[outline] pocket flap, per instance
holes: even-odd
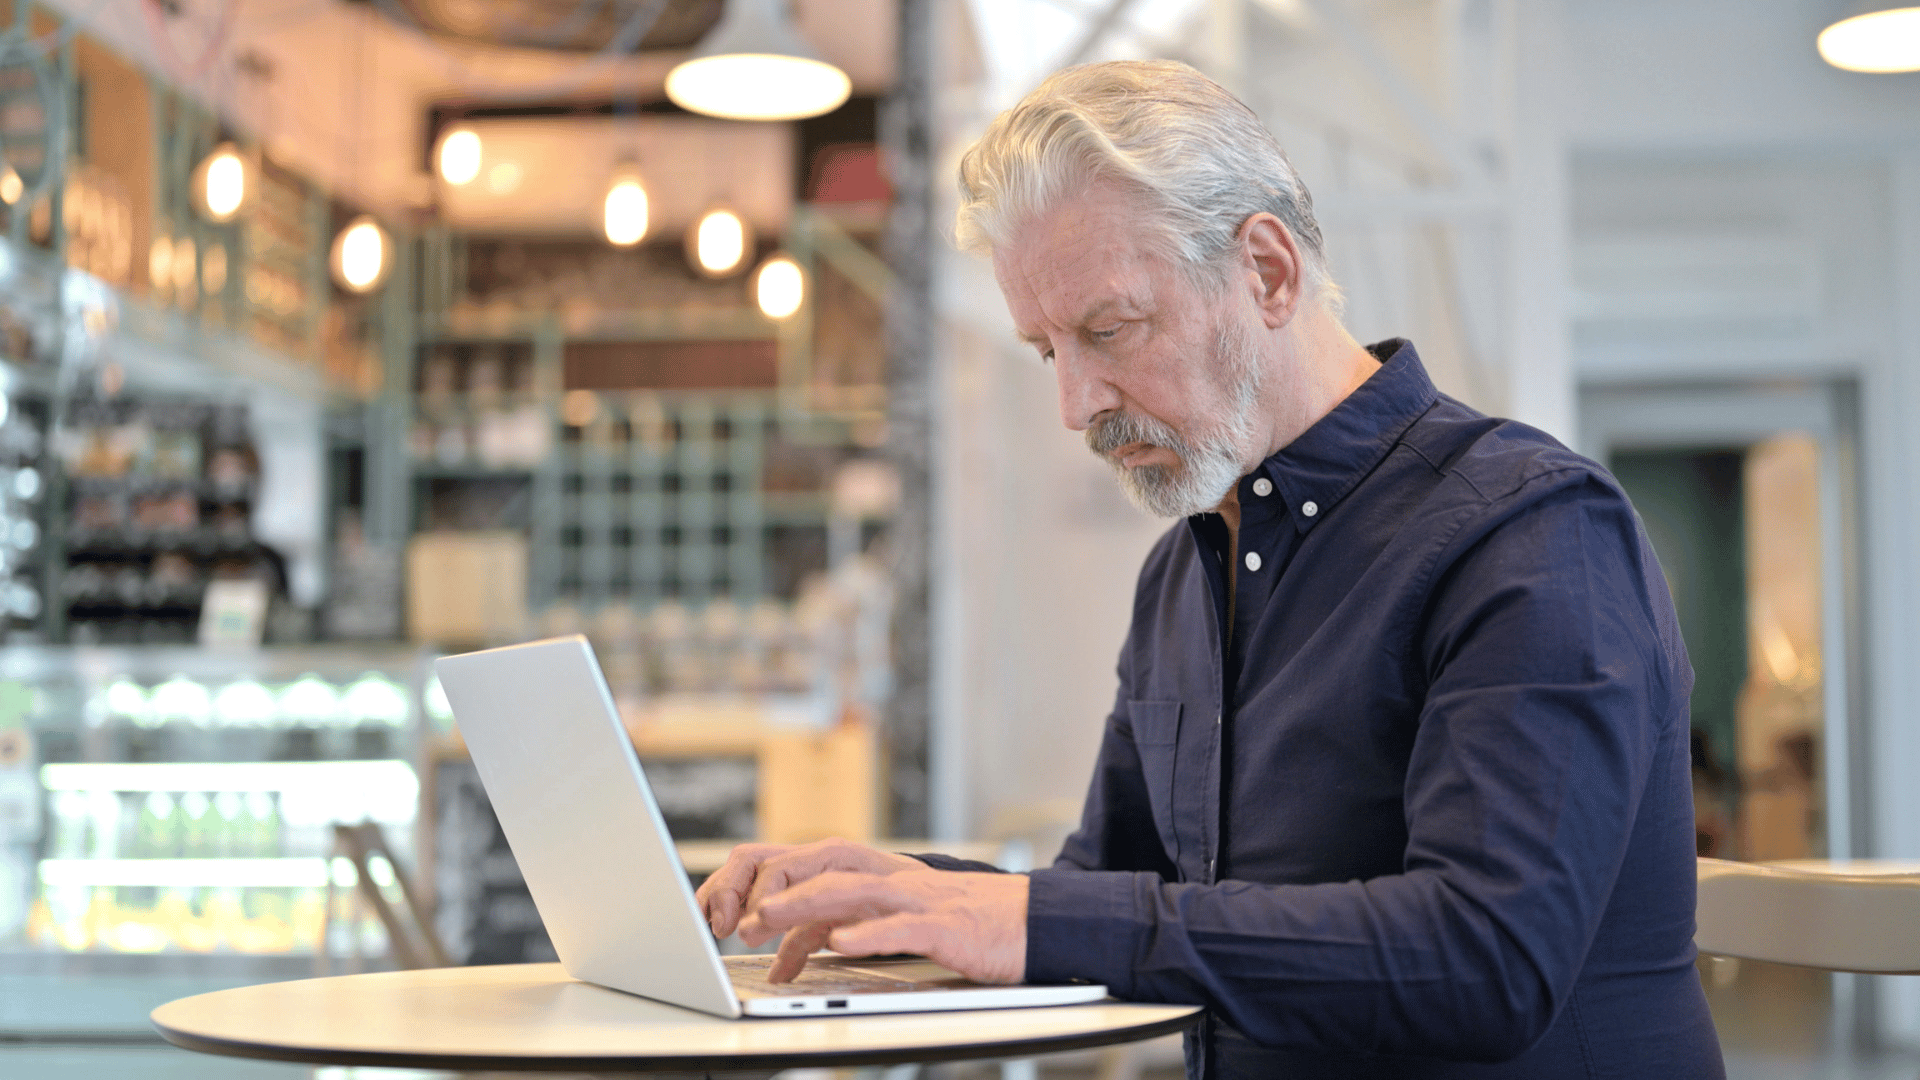
[[[1182,703],[1177,701],[1153,701],[1129,700],[1128,705],[1129,720],[1134,740],[1137,745],[1171,745],[1177,743]]]

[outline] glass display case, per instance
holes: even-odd
[[[353,867],[334,853],[334,824],[378,823],[402,866],[410,862],[419,794],[416,761],[424,732],[447,725],[445,703],[430,680],[430,654],[413,650],[313,647],[242,652],[155,648],[13,648],[0,651],[0,952],[61,955],[218,953],[309,957],[324,946],[330,954],[385,952],[383,930],[352,902]],[[392,886],[392,866],[382,860],[369,870],[376,884]]]

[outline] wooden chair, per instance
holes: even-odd
[[[368,820],[355,826],[337,822],[333,827],[335,842],[330,856],[325,914],[315,957],[317,974],[331,974],[331,935],[335,905],[335,887],[330,870],[333,857],[349,858],[357,874],[353,892],[357,903],[373,911],[387,933],[390,955],[399,969],[451,966],[451,960],[420,900],[419,891],[393,853],[379,825]],[[376,854],[388,861],[404,902],[405,915],[395,911],[372,876],[369,859]],[[352,970],[363,968],[356,930]]]

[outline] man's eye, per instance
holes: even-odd
[[[1105,329],[1095,329],[1089,331],[1089,336],[1097,341],[1109,341],[1117,337],[1121,329],[1117,325],[1116,327]]]

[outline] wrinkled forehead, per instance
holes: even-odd
[[[1141,224],[1142,208],[1124,195],[1097,189],[1028,216],[992,252],[993,271],[1018,323],[1044,318],[1059,325],[1072,325],[1079,308],[1102,299],[1137,306],[1150,305],[1154,295],[1179,283],[1177,265],[1152,242],[1152,231]]]

